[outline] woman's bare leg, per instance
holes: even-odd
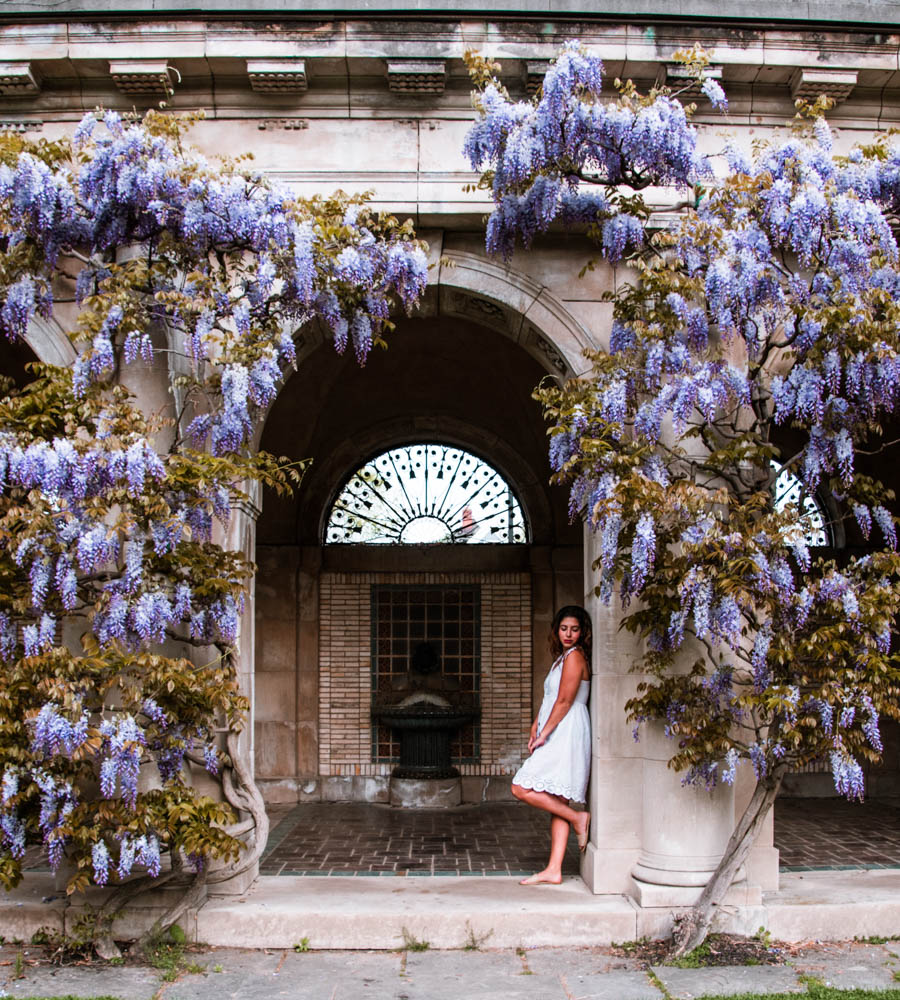
[[[582,837],[586,831],[590,820],[589,814],[572,809],[565,798],[550,793],[537,791],[513,784],[512,789],[514,796],[530,805],[551,813],[551,846],[550,859],[547,866],[543,871],[523,880],[521,884],[534,884],[544,882],[559,884],[562,879],[561,868],[567,844],[570,824],[578,837]]]
[[[569,823],[558,816],[551,815],[550,834],[551,843],[549,860],[546,871],[559,874],[559,879],[561,882],[561,871],[569,837]]]

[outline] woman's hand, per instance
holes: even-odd
[[[535,719],[531,727],[527,748],[529,753],[533,751],[537,737],[537,732],[538,720]]]
[[[532,737],[529,742],[529,752],[533,752],[537,748],[546,744],[549,734],[543,732],[538,736]]]

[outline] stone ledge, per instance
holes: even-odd
[[[461,0],[452,4],[427,7],[427,14],[458,16],[460,12],[574,17],[615,17],[623,19],[650,18],[712,20],[718,22],[727,19],[750,23],[773,22],[802,24],[815,23],[853,23],[895,25],[900,19],[900,4],[895,2],[879,3],[797,2],[789,6],[775,0],[609,0],[601,5],[573,0],[499,0],[488,5],[482,0]],[[96,17],[127,14],[147,15],[146,0],[5,0],[4,15],[56,15]],[[154,4],[154,15],[228,14],[238,17],[244,14],[262,13],[271,16],[281,13],[294,14],[297,9],[283,0],[246,0],[242,3],[225,0],[170,0]],[[425,13],[420,5],[405,0],[380,0],[376,12],[419,18]],[[368,0],[344,0],[339,13],[351,15],[357,13],[371,18],[376,11]],[[302,9],[308,14],[331,15],[338,13],[321,0],[307,0]]]

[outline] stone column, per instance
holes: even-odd
[[[667,767],[673,745],[661,733],[662,725],[657,723],[642,727],[642,742],[647,743],[643,765],[643,818],[640,855],[632,871],[634,896],[642,906],[680,906],[694,903],[720,860],[732,831],[734,817],[733,790],[731,786],[720,784],[712,791],[693,785],[682,785],[682,774]]]
[[[319,776],[319,657],[320,605],[319,583],[322,560],[322,548],[318,546],[305,546],[300,552],[297,586],[296,714],[297,724],[296,740],[297,786],[296,797],[297,801],[318,800],[321,795]]]
[[[597,536],[585,526],[584,549],[584,605],[591,615],[593,628],[593,654],[590,711],[592,727],[592,764],[588,801],[592,816],[590,841],[582,861],[582,876],[593,893],[627,893],[631,891],[630,871],[636,862],[641,848],[644,801],[641,791],[643,784],[643,748],[632,739],[631,728],[626,722],[624,704],[635,692],[638,678],[628,672],[639,651],[633,637],[619,629],[621,614],[618,602],[606,605],[592,593],[597,576],[591,566],[599,553]]]
[[[243,612],[239,619],[235,658],[237,678],[242,692],[249,700],[250,706],[247,720],[239,738],[238,746],[252,774],[254,773],[255,649],[255,580],[252,576],[247,585]],[[245,486],[247,497],[232,500],[231,517],[225,534],[224,547],[228,550],[241,553],[246,559],[253,561],[255,555],[256,523],[261,512],[260,503],[260,485],[254,482]]]
[[[665,930],[653,923],[652,908],[692,905],[719,862],[734,825],[734,792],[730,786],[720,786],[713,792],[681,784],[682,775],[667,767],[673,748],[659,724],[642,725],[637,742],[626,718],[625,703],[636,694],[642,675],[629,672],[641,653],[639,642],[619,627],[622,617],[621,606],[616,598],[607,606],[592,593],[597,574],[591,567],[599,553],[597,536],[585,528],[585,606],[592,615],[594,634],[591,703],[593,753],[589,800],[592,817],[590,841],[582,863],[582,876],[594,893],[627,893],[644,908],[651,908],[649,930]],[[751,903],[760,901],[759,887],[748,889],[745,883],[732,887],[728,902]]]
[[[255,645],[255,625],[254,618],[255,582],[252,577],[248,582],[245,596],[244,609],[239,619],[234,657],[237,679],[242,693],[248,698],[250,707],[244,726],[237,740],[236,756],[250,775],[254,775]],[[252,560],[255,553],[256,522],[260,513],[260,488],[258,483],[245,484],[246,498],[232,498],[231,516],[221,544],[227,549],[241,553],[245,558]],[[213,883],[209,888],[210,895],[242,895],[258,877],[259,865],[257,861],[233,877]],[[210,868],[211,874],[219,866],[212,864]],[[239,829],[246,825],[239,821]],[[240,817],[241,821],[247,818],[245,814]]]

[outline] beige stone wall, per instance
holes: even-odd
[[[461,574],[437,573],[323,573],[320,580],[319,727],[319,775],[324,776],[387,776],[393,765],[372,762],[370,593],[372,584],[430,585],[479,584],[481,591],[481,696],[480,761],[458,766],[463,775],[502,776],[513,774],[524,756],[527,730],[531,720],[531,591],[528,573]]]

